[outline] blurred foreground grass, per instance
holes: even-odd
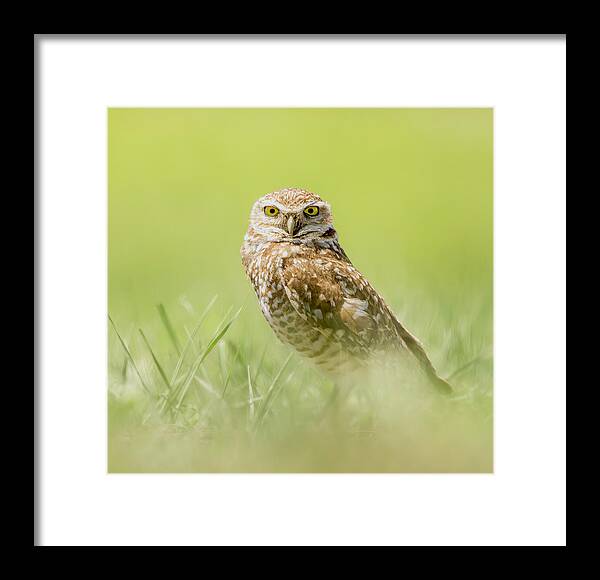
[[[451,362],[447,358],[441,368],[456,368],[453,382],[460,390],[450,399],[409,384],[398,384],[394,377],[378,375],[357,386],[331,408],[326,407],[334,385],[268,336],[261,340],[249,328],[236,334],[233,330],[244,314],[233,320],[229,312],[222,316],[200,314],[178,329],[166,322],[151,324],[144,330],[131,328],[123,342],[111,340],[109,406],[109,470],[113,472],[193,471],[340,471],[345,472],[378,471],[439,472],[490,471],[492,438],[491,359],[489,351],[469,338],[472,320],[455,323],[455,330],[439,350],[453,353]]]
[[[112,109],[109,113],[109,313],[123,342],[109,324],[108,467],[110,472],[277,471],[325,471],[475,472],[492,471],[492,115],[488,109],[230,109]],[[452,400],[442,399],[379,375],[352,390],[345,402],[323,415],[333,385],[294,354],[284,367],[290,351],[276,340],[265,323],[240,266],[239,251],[251,203],[263,193],[286,186],[302,186],[318,192],[331,203],[342,244],[357,267],[362,270],[405,323],[424,342],[436,366],[445,377],[459,370],[452,382],[459,388]],[[242,305],[241,312],[220,338],[219,334]]]

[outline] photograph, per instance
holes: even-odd
[[[180,108],[108,107],[107,114],[108,148],[107,461],[107,473],[494,473],[494,246],[493,242],[494,108]]]

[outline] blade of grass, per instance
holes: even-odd
[[[175,408],[175,412],[176,414],[183,401],[193,379],[200,366],[206,358],[226,333],[239,315],[241,311],[241,307],[229,322],[219,331],[214,335],[201,355],[197,358],[180,390],[179,400]]]
[[[268,345],[265,345],[262,352],[257,368],[254,374],[253,383],[256,384],[257,379],[260,372],[262,368],[262,364],[263,364],[268,347]]]
[[[124,357],[124,362],[121,371],[121,378],[122,382],[125,382],[127,374],[127,369],[129,362],[129,361],[128,356]]]
[[[194,379],[198,384],[202,386],[205,391],[206,391],[217,398],[220,396],[218,392],[212,385],[210,382],[195,375]]]
[[[277,398],[282,391],[285,383],[281,381],[274,390],[269,404],[269,408],[263,417],[263,421],[266,416],[268,412],[273,406]],[[288,376],[285,382],[289,383],[295,373],[295,369],[293,369]]]
[[[480,355],[479,355],[465,364],[460,367],[449,375],[447,379],[449,381],[451,380],[472,366],[483,359],[484,358]]]
[[[193,340],[193,338],[192,334],[187,327],[187,326],[184,325],[184,329],[186,334],[187,339],[186,340],[186,344],[188,343],[187,342],[191,341],[192,347],[195,353],[197,352],[196,346]],[[201,346],[201,342],[202,341],[198,340],[198,345]],[[185,351],[185,346],[184,349]]]
[[[152,358],[167,389],[170,389],[169,381],[166,375],[151,346],[147,338],[141,328],[138,328],[139,332],[150,353]]]
[[[201,326],[212,307],[215,303],[218,297],[216,294],[211,300],[202,313],[187,342],[179,358],[169,384],[174,385],[186,355],[193,343],[193,341]]]
[[[181,349],[175,331],[169,318],[166,309],[161,302],[157,307],[161,320],[166,329],[169,336],[179,356],[181,353]]]
[[[247,375],[249,395],[249,409],[248,420],[249,424],[252,424],[254,420],[255,409],[254,398],[254,394],[252,386],[252,381],[250,371],[250,364],[247,367]]]
[[[235,350],[235,355],[229,366],[229,369],[225,381],[221,397],[223,399],[225,398],[225,394],[235,367],[235,365],[240,357],[240,350]]]
[[[190,375],[184,376],[179,382],[179,373],[189,350],[194,344],[194,339],[210,310],[219,296],[215,295],[211,300],[201,315],[178,360],[177,364],[170,382],[170,391],[163,399],[160,408],[160,412],[163,413],[168,409],[173,412],[172,405],[178,393]],[[218,325],[221,326],[226,318]],[[229,308],[227,317],[231,311]]]
[[[218,348],[219,372],[220,372],[221,384],[224,384],[228,373],[225,368],[227,368],[225,359],[226,355],[226,348],[224,342],[220,342]]]
[[[148,394],[153,395],[152,393],[145,383],[132,355],[123,339],[120,334],[114,322],[109,313],[108,317],[111,324],[115,332],[133,367],[139,379],[140,383],[143,388]]]
[[[227,331],[231,323],[229,323],[219,332],[211,340],[204,351],[202,353],[196,360],[192,366],[188,374],[186,379],[176,393],[174,393],[173,398],[180,397],[175,408],[176,413],[180,407],[186,395],[190,385],[201,365],[213,348]]]
[[[257,418],[256,422],[257,428],[261,425],[273,399],[274,392],[280,378],[292,357],[294,352],[291,352],[287,357],[274,378],[265,396],[265,400],[260,407]]]

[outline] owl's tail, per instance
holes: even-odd
[[[454,390],[452,386],[449,382],[442,378],[434,372],[435,373],[428,373],[428,377],[431,384],[439,391],[444,394],[448,395],[453,394]]]
[[[454,390],[450,383],[439,376],[436,370],[419,340],[407,330],[402,325],[396,318],[395,320],[396,327],[404,343],[419,362],[422,369],[426,375],[431,385],[440,392],[447,395],[452,394]]]

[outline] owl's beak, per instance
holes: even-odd
[[[298,228],[298,224],[293,216],[290,216],[287,221],[287,230],[290,235],[294,235],[297,232]]]

